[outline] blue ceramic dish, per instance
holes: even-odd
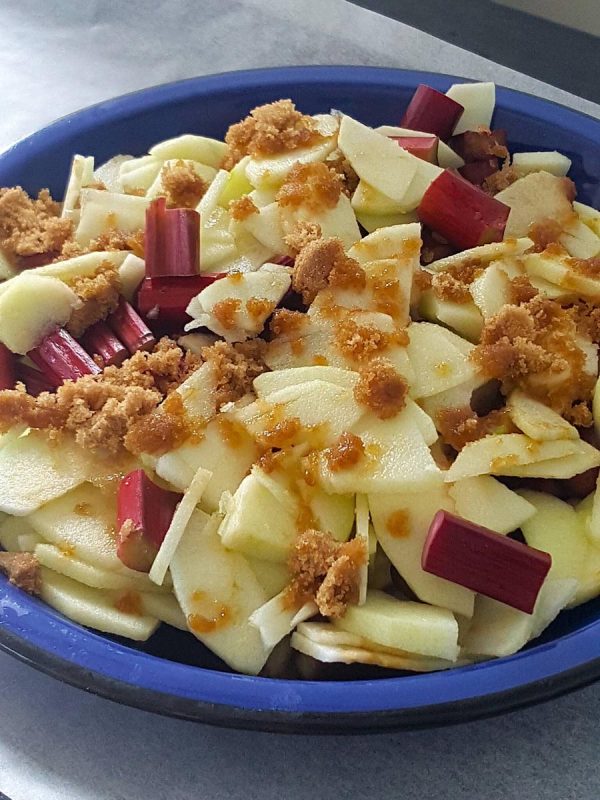
[[[192,638],[164,627],[142,649],[84,629],[0,579],[0,647],[29,664],[64,681],[119,702],[173,716],[236,727],[299,732],[346,732],[439,725],[494,714],[557,695],[600,678],[600,600],[563,614],[535,645],[513,656],[440,673],[368,679],[310,681],[257,678],[228,673]],[[455,79],[442,75],[360,67],[312,67],[251,71],[200,78],[138,92],[89,108],[63,119],[15,145],[0,158],[0,185],[20,184],[31,192],[48,185],[55,195],[62,195],[72,153],[94,154],[97,164],[119,152],[142,154],[156,141],[188,131],[222,138],[229,124],[239,120],[255,105],[290,96],[305,113],[317,113],[335,106],[371,125],[397,122],[416,85],[423,82],[444,91]],[[582,202],[600,206],[600,121],[537,98],[499,87],[495,125],[508,130],[511,150],[557,149],[573,159],[572,173]]]

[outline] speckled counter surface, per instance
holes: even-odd
[[[444,798],[451,800],[596,800],[600,795],[599,754],[600,684],[538,707],[455,728],[373,736],[320,738],[227,731],[158,717],[111,703],[61,684],[0,653],[0,790],[14,800],[221,800],[299,800],[306,797],[429,800]],[[216,71],[287,64],[363,64],[434,70],[497,82],[550,98],[600,117],[600,107],[341,0],[215,0],[167,2],[54,2],[38,0],[1,0],[0,5],[0,150],[54,118],[91,103],[146,86]]]

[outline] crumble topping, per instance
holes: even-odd
[[[344,432],[338,437],[337,441],[323,452],[325,458],[329,469],[333,472],[337,472],[354,467],[360,461],[364,454],[364,444],[360,437],[349,432]]]
[[[321,238],[322,234],[321,226],[317,223],[304,221],[297,221],[289,234],[284,237],[285,243],[294,254],[298,253],[310,243]]]
[[[470,302],[472,298],[467,284],[458,278],[449,270],[432,275],[431,284],[435,296],[440,299],[462,304]]]
[[[301,312],[282,308],[275,311],[269,323],[269,329],[272,335],[276,337],[282,336],[289,337],[297,337],[301,335],[302,328],[307,324],[307,316]]]
[[[182,160],[178,160],[175,164],[166,164],[161,171],[161,178],[163,191],[166,197],[168,208],[195,208],[205,193],[208,187],[207,183],[197,174],[192,165]]]
[[[405,407],[409,388],[406,380],[387,359],[380,358],[374,360],[360,369],[358,381],[354,389],[354,396],[357,402],[373,411],[381,419],[387,419],[396,415]]]
[[[547,218],[539,222],[532,224],[528,231],[528,236],[534,242],[532,250],[535,252],[544,252],[549,246],[558,244],[561,235],[563,231],[563,225],[554,219]]]
[[[40,595],[42,578],[39,562],[36,556],[32,553],[18,552],[13,553],[5,552],[0,552],[0,572],[4,573],[12,584],[32,595]]]
[[[358,362],[370,360],[374,356],[379,355],[392,345],[406,346],[409,340],[406,330],[398,329],[392,333],[384,332],[372,325],[360,325],[348,314],[334,324],[334,339],[339,352],[347,358]]]
[[[284,182],[276,195],[276,199],[280,206],[294,208],[302,207],[316,213],[321,213],[326,210],[336,208],[342,189],[342,182],[339,174],[330,169],[322,161],[314,163],[298,163],[291,168]]]
[[[530,279],[524,275],[522,276],[517,276],[510,280],[510,303],[514,305],[520,305],[528,302],[534,298],[538,293],[538,290],[531,284]]]
[[[219,323],[225,330],[230,330],[236,327],[236,315],[241,306],[241,300],[234,298],[226,298],[216,303],[211,309],[210,313]]]
[[[77,276],[68,284],[82,301],[82,305],[73,311],[66,327],[70,334],[76,338],[82,335],[85,330],[95,323],[106,318],[110,313],[116,309],[119,302],[121,283],[118,269],[109,262],[105,262],[92,276]]]
[[[358,601],[360,568],[364,563],[363,543],[356,539],[340,544],[328,533],[308,528],[297,537],[289,563],[292,579],[287,591],[287,602],[292,606],[301,605],[311,600],[315,601],[320,613],[327,617],[339,618],[343,616],[348,606]]]
[[[342,180],[342,190],[348,197],[352,197],[358,185],[360,179],[347,158],[338,150],[326,158],[325,162],[328,167],[340,176]]]
[[[444,441],[459,452],[466,444],[480,439],[488,435],[499,432],[506,433],[517,431],[505,409],[495,410],[480,418],[469,406],[440,410],[436,416],[437,427]]]
[[[521,177],[517,170],[506,162],[500,169],[485,178],[482,187],[487,193],[494,195],[507,188]]]
[[[229,204],[229,209],[232,219],[239,221],[243,221],[253,214],[258,212],[259,210],[252,200],[247,194],[235,200],[232,200]]]
[[[201,354],[203,359],[211,363],[216,371],[217,381],[216,394],[217,408],[229,402],[235,402],[251,391],[254,379],[264,372],[269,370],[263,360],[266,344],[262,339],[252,339],[247,341],[233,344],[218,340],[214,345],[202,349]]]
[[[30,198],[22,188],[18,186],[13,188],[0,188],[0,248],[10,258],[16,259],[18,265],[20,257],[46,256],[48,262],[60,253],[66,241],[72,238],[73,224],[71,220],[60,218],[60,204],[53,200],[48,190],[44,189],[39,192],[37,199]]]
[[[59,256],[53,260],[60,261],[72,258],[91,252],[120,251],[130,251],[141,258],[144,258],[144,230],[140,228],[133,232],[125,232],[120,230],[112,229],[91,240],[85,247],[74,240],[66,241]]]
[[[224,139],[229,149],[223,168],[230,169],[247,154],[253,157],[270,156],[300,148],[311,144],[319,138],[314,120],[310,117],[296,110],[294,103],[288,98],[254,108],[246,118],[240,122],[230,126]]]
[[[246,308],[250,316],[256,319],[263,319],[271,313],[276,307],[276,303],[263,298],[251,297],[246,303]]]
[[[362,289],[366,284],[366,274],[358,262],[347,256],[341,240],[335,237],[310,241],[299,253],[296,259],[292,279],[292,288],[301,295],[304,303],[308,305],[313,302],[319,291],[330,285],[342,288],[349,288]]]

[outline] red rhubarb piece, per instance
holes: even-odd
[[[122,343],[115,335],[106,323],[101,321],[96,323],[86,330],[81,340],[81,344],[90,355],[99,357],[105,366],[120,365],[129,355],[128,351]]]
[[[445,170],[430,184],[421,201],[418,211],[419,220],[460,250],[502,240],[510,208],[472,184],[453,170]]]
[[[481,186],[487,177],[497,172],[499,168],[499,162],[497,157],[492,157],[485,160],[471,162],[466,164],[457,171],[468,181],[474,185]]]
[[[138,310],[143,317],[153,323],[176,327],[180,327],[191,319],[186,310],[191,300],[205,288],[220,278],[224,277],[226,273],[208,273],[190,276],[178,277],[145,278],[138,291],[137,304]]]
[[[121,297],[117,309],[105,320],[108,326],[126,347],[128,351],[132,354],[140,350],[149,350],[153,348],[156,342],[154,335],[132,306]]]
[[[464,107],[442,93],[424,84],[419,84],[404,114],[400,123],[402,127],[434,134],[445,140],[451,136],[464,110]]]
[[[17,364],[16,372],[18,380],[25,384],[28,394],[36,396],[43,392],[52,392],[57,388],[57,384],[49,380],[41,371],[21,362]]]
[[[48,380],[56,386],[61,385],[66,379],[75,381],[84,375],[101,373],[101,369],[81,346],[66,330],[60,328],[45,337],[39,345],[27,354]]]
[[[165,197],[160,197],[152,202],[146,212],[145,241],[145,261],[146,277],[153,278],[175,276],[179,277],[197,275],[199,271],[199,254],[200,214],[192,209],[167,209]]]
[[[422,553],[422,567],[425,571],[497,600],[529,614],[533,612],[537,597],[552,562],[550,554],[531,547],[461,518],[446,511],[438,511],[432,521]]]
[[[396,136],[388,137],[397,142],[398,145],[413,155],[421,159],[430,163],[437,163],[439,138],[433,135],[425,137],[411,136]]]
[[[117,552],[118,557],[126,566],[137,571],[148,572],[163,541],[172,519],[177,504],[182,495],[161,488],[149,479],[143,470],[139,469],[130,473],[120,481],[117,499],[117,529],[119,533]]]
[[[2,343],[0,343],[0,390],[14,388],[15,384],[15,358],[12,352]]]
[[[281,255],[272,258],[269,263],[275,264],[288,267],[293,267],[295,263],[295,259],[293,257],[286,255]]]

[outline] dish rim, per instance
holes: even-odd
[[[330,733],[353,733],[436,726],[490,716],[560,695],[600,678],[600,618],[578,630],[509,657],[438,673],[360,681],[300,681],[243,676],[180,664],[125,647],[65,619],[39,601],[0,580],[0,649],[60,680],[106,698],[165,715],[220,725],[281,732]],[[37,155],[75,131],[80,134],[97,128],[104,121],[116,122],[140,112],[156,111],[167,104],[227,90],[301,84],[365,84],[377,87],[411,87],[422,81],[442,90],[451,82],[467,79],[438,73],[378,67],[342,66],[312,66],[306,67],[265,68],[215,74],[150,87],[113,98],[69,114],[16,143],[0,155],[0,171],[13,161]],[[498,86],[498,102],[514,112],[600,141],[600,120],[549,100]],[[106,661],[110,653],[113,660],[99,669],[95,658]],[[33,625],[26,623],[33,613]]]

